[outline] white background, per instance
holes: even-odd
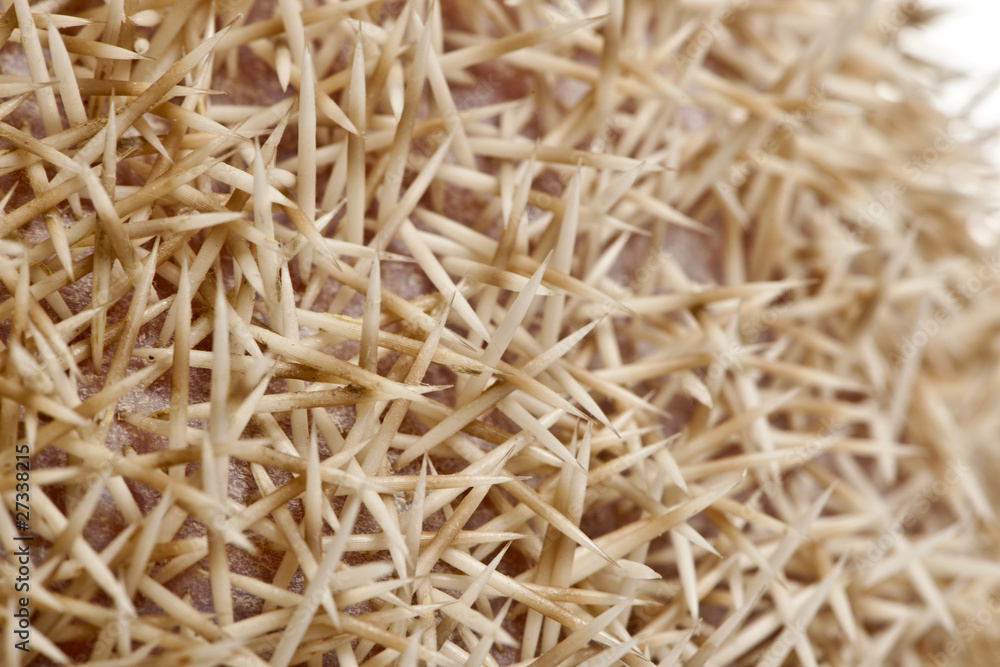
[[[1000,74],[1000,0],[925,0],[921,6],[948,10],[944,16],[940,16],[927,26],[919,29],[909,28],[903,30],[900,36],[904,49],[914,54],[969,73],[972,80],[948,85],[938,92],[941,107],[952,113],[957,113],[974,93]],[[1000,94],[995,89],[974,112],[972,118],[975,124],[983,128],[1000,127]],[[1000,165],[1000,147],[995,142],[989,150],[996,164]]]
[[[989,91],[971,114],[973,124],[985,130],[1000,131],[1000,0],[923,0],[922,7],[948,10],[923,28],[905,28],[899,35],[902,48],[908,52],[928,60],[937,62],[966,74],[962,79],[943,87],[937,91],[938,105],[949,114],[959,114],[974,96],[984,90]],[[967,220],[972,237],[989,246],[1000,241],[1000,212],[983,219]],[[1000,140],[995,138],[983,145],[984,154],[1000,173]],[[1000,204],[1000,193],[993,193],[993,202]]]

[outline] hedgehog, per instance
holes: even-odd
[[[694,0],[191,0],[177,2],[12,0],[0,16],[0,486],[3,665],[407,666],[896,665],[988,664],[1000,649],[1000,531],[995,436],[1000,428],[1000,252],[984,130],[934,107],[933,89],[956,74],[901,46],[899,37],[936,17],[917,2]]]

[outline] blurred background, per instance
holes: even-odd
[[[973,119],[979,127],[988,128],[1000,127],[1000,95],[996,89],[1000,72],[1000,0],[923,0],[920,7],[943,12],[926,27],[915,30],[904,30],[900,35],[901,44],[912,54],[931,59],[971,75],[969,80],[957,81],[940,89],[940,105],[951,113],[959,112],[980,90],[992,88],[973,113]],[[1000,165],[1000,148],[995,141],[990,149]]]
[[[940,11],[940,15],[935,18],[925,27],[900,31],[900,45],[910,54],[940,63],[966,75],[938,88],[938,103],[943,111],[956,115],[974,104],[970,118],[978,129],[1000,131],[1000,0],[922,0],[918,6],[923,9]],[[982,221],[969,221],[976,237],[987,243],[1000,239],[1000,216],[996,215]],[[993,163],[1000,169],[1000,143],[995,136],[982,147]],[[917,3],[903,1],[904,9]],[[1000,191],[995,198],[1000,203]]]

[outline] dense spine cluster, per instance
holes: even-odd
[[[915,2],[635,0],[210,0],[6,1],[0,19],[0,422],[0,617],[3,665],[532,665],[972,665],[1000,650],[997,490],[1000,263],[977,130],[934,111],[927,92],[944,74],[896,45],[896,32],[929,17]]]

